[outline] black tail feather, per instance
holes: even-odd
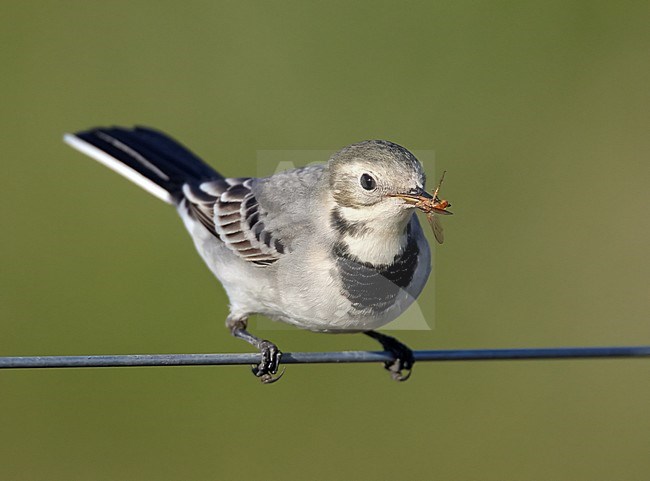
[[[182,186],[186,183],[193,183],[222,178],[217,172],[184,146],[161,132],[148,128],[138,126],[132,129],[118,127],[104,128],[96,128],[75,133],[74,136],[102,151],[168,192],[173,200],[178,201],[182,196]]]

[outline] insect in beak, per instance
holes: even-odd
[[[447,200],[441,199],[438,196],[446,171],[444,171],[438,184],[431,195],[422,189],[413,189],[410,193],[396,194],[392,194],[391,197],[398,198],[426,213],[427,219],[432,228],[435,237],[438,243],[442,244],[444,241],[443,229],[439,219],[435,214],[444,215],[450,215],[454,214],[446,209],[452,206]]]

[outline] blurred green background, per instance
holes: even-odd
[[[419,304],[426,319],[435,319],[434,330],[397,333],[413,349],[650,344],[650,280],[648,200],[650,136],[649,2],[561,1],[330,2],[3,1],[0,7],[2,170],[0,205],[0,356],[249,351],[245,343],[232,339],[222,325],[228,312],[225,294],[198,257],[174,210],[61,142],[62,133],[99,125],[140,123],[157,127],[177,137],[227,176],[256,175],[259,151],[331,150],[366,138],[387,138],[415,150],[435,150],[435,166],[428,164],[430,186],[444,168],[449,172],[443,193],[454,205],[455,217],[445,218],[447,242],[436,251],[435,274]],[[418,364],[409,383],[395,384],[379,365],[290,366],[280,384],[262,387],[245,367],[0,371],[0,480],[356,479],[647,480],[650,472],[650,363],[646,360],[571,361]],[[284,350],[377,349],[365,336],[326,336],[292,329],[266,333]]]

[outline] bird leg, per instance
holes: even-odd
[[[249,343],[260,351],[262,358],[260,364],[252,366],[252,371],[254,375],[260,379],[262,383],[267,384],[273,383],[280,379],[284,373],[284,369],[277,377],[273,377],[278,371],[281,356],[281,352],[276,345],[269,341],[257,337],[251,334],[246,330],[247,326],[247,318],[237,318],[227,317],[226,325],[230,330],[232,335]]]
[[[384,367],[391,373],[391,377],[397,381],[405,381],[410,377],[412,368],[415,361],[412,350],[393,337],[374,331],[367,331],[363,333],[378,341],[386,351],[390,353],[394,356],[394,360],[385,362]],[[403,369],[406,373],[402,374]]]

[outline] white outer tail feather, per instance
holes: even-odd
[[[153,182],[125,164],[116,159],[100,149],[70,133],[64,135],[64,141],[73,148],[91,157],[139,186],[151,194],[169,204],[173,204],[174,202],[172,197],[168,191]]]

